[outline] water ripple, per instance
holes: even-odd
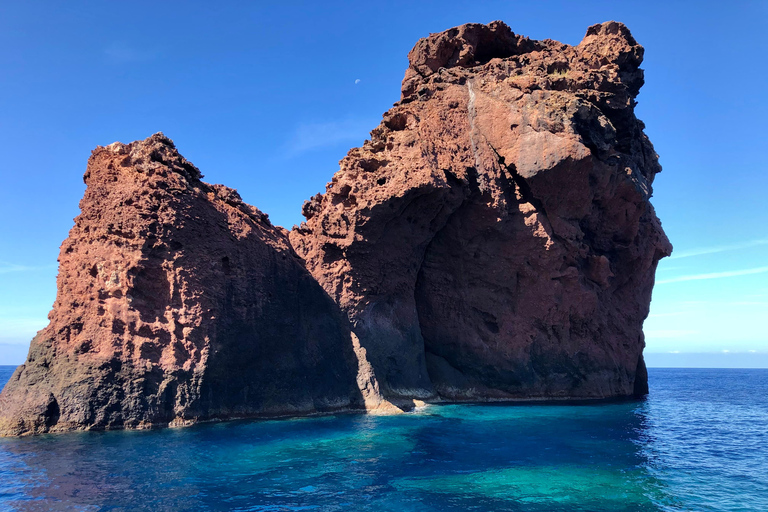
[[[768,370],[691,370],[651,369],[651,396],[643,402],[591,405],[436,405],[412,414],[389,417],[350,415],[282,421],[243,421],[146,432],[80,433],[0,440],[0,510],[79,510],[334,511],[569,511],[767,511],[768,502]]]

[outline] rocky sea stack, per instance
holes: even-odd
[[[348,324],[290,247],[285,230],[271,225],[266,215],[243,202],[235,190],[200,182],[201,173],[178,153],[171,141],[159,133],[143,141],[96,148],[84,177],[87,187],[75,225],[60,250],[58,292],[48,326],[33,339],[27,362],[16,371],[0,397],[0,433],[15,434],[82,429],[144,428],[156,425],[179,425],[210,419],[304,414],[355,406],[360,396],[356,383],[357,365],[349,342]]]
[[[520,37],[501,21],[487,25],[467,24],[420,40],[410,53],[401,97],[362,147],[350,151],[324,192],[304,203],[305,223],[286,233],[227,187],[202,183],[200,172],[160,133],[144,141],[96,148],[89,162],[81,214],[61,249],[57,299],[48,326],[33,339],[29,356],[0,395],[0,435],[13,435],[80,429],[140,428],[239,417],[295,415],[349,409],[397,410],[423,400],[591,399],[641,396],[647,392],[642,325],[648,313],[657,262],[672,250],[649,201],[659,160],[634,113],[635,99],[643,83],[642,50],[625,26],[614,21],[590,27],[578,47]]]

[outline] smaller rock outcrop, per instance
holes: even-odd
[[[0,436],[82,429],[138,428],[237,417],[294,415],[362,406],[356,381],[357,363],[352,351],[346,319],[305,268],[289,244],[286,231],[271,224],[265,214],[243,202],[235,190],[202,182],[199,170],[179,154],[170,140],[159,133],[143,141],[97,148],[90,159],[84,178],[87,187],[76,223],[61,248],[57,295],[48,326],[33,339],[27,361],[17,369],[0,396]]]

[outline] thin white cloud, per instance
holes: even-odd
[[[709,300],[696,300],[694,301],[684,301],[674,302],[674,304],[686,307],[686,311],[659,313],[655,313],[649,314],[648,318],[657,317],[682,315],[690,313],[701,309],[701,306],[715,308],[723,308],[736,305],[741,306],[759,306],[768,307],[768,301],[749,300],[739,301]]]
[[[2,261],[0,261],[0,274],[6,273],[17,272],[25,271],[30,269],[30,267],[24,266]]]
[[[139,49],[122,41],[117,41],[110,44],[103,49],[103,54],[107,61],[113,64],[126,64],[150,60],[155,57],[156,52]]]
[[[297,126],[293,136],[287,143],[288,152],[294,155],[321,148],[332,146],[343,143],[353,143],[361,144],[368,137],[369,133],[378,123],[370,120],[352,119],[347,120],[313,123],[302,123]]]
[[[676,338],[687,336],[693,334],[697,334],[697,331],[689,330],[645,330],[645,338],[665,339]]]
[[[717,253],[735,250],[745,249],[759,246],[768,245],[768,239],[757,239],[739,244],[725,245],[691,249],[691,250],[675,253],[669,258],[670,260]]]
[[[723,278],[734,277],[748,275],[759,274],[768,272],[768,266],[732,271],[697,274],[693,275],[681,276],[673,278],[661,280],[656,282],[657,285],[679,282]]]
[[[660,265],[656,272],[658,274],[662,272],[669,272],[669,271],[685,269],[687,267],[683,266],[674,266]]]
[[[648,318],[656,318],[665,317],[678,316],[686,314],[686,312],[667,312],[665,313],[653,313],[648,315]]]
[[[0,347],[5,346],[12,346],[23,345],[28,346],[31,340],[35,337],[36,332],[31,335],[19,337],[18,336],[6,337],[0,337]]]
[[[38,317],[0,317],[0,339],[11,338],[25,338],[30,339],[34,336],[36,332],[44,328],[49,323],[45,315]]]
[[[768,288],[759,288],[750,293],[743,295],[744,300],[752,300],[763,301],[768,299]]]
[[[16,272],[32,271],[52,268],[56,265],[32,266],[22,265],[16,264],[9,262],[4,261],[0,261],[0,274]]]

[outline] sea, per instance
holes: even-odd
[[[653,369],[649,369],[651,394],[643,401],[584,404],[489,404],[431,405],[397,417],[350,414],[277,421],[237,421],[149,431],[87,432],[0,439],[0,510],[39,511],[420,511],[571,511],[768,511],[768,370],[728,369]],[[9,378],[14,367],[0,367],[0,386]]]

